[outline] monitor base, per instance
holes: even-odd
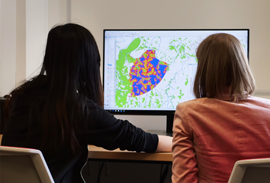
[[[147,132],[154,134],[160,135],[171,136],[172,136],[172,133],[169,133],[164,130],[165,131],[161,130],[147,130]]]

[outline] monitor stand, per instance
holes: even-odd
[[[147,130],[147,132],[154,134],[168,136],[172,136],[172,133],[167,133],[166,131],[162,130]]]
[[[147,130],[147,132],[159,135],[172,136],[173,132],[172,134],[172,130],[174,117],[174,112],[172,113],[170,113],[166,115],[167,119],[166,120],[166,131],[162,130]]]

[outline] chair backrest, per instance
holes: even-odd
[[[255,183],[253,182],[260,183],[269,183],[270,181],[270,158],[263,158],[261,159],[256,159],[240,160],[235,163],[231,174],[229,179],[228,183]]]
[[[54,181],[49,170],[41,151],[35,149],[15,147],[0,146],[0,183],[12,183],[16,182],[25,183],[53,183]]]

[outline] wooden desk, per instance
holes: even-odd
[[[100,147],[97,147],[93,145],[88,145],[88,159],[97,160],[110,160],[137,161],[141,161],[164,162],[172,162],[172,153],[140,153],[128,151],[122,151],[119,149],[118,149],[111,151],[105,149]],[[1,146],[2,135],[1,133],[0,136],[0,144]]]
[[[92,145],[88,145],[88,159],[87,168],[84,169],[84,177],[87,182],[99,182],[100,178],[103,182],[107,183],[114,182],[123,183],[132,181],[135,182],[141,182],[145,183],[150,182],[171,183],[171,179],[172,153],[140,153],[129,151],[122,151],[118,149],[111,151],[98,147]]]
[[[89,151],[88,155],[88,159],[110,160],[114,160],[133,161],[142,161],[165,162],[172,162],[172,153],[140,153],[129,151],[122,151],[119,149],[114,150],[112,151],[106,150],[100,147],[97,147],[92,145],[88,145],[88,151]]]

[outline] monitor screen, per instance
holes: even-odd
[[[115,114],[140,114],[165,115],[174,112],[178,103],[184,102],[195,98],[193,92],[193,83],[197,66],[196,50],[201,41],[211,34],[224,32],[233,35],[239,39],[248,54],[249,48],[249,29],[230,29],[201,30],[197,29],[189,30],[132,30],[122,29],[116,30],[108,29],[104,31],[104,48],[103,53],[104,67],[103,74],[104,96],[104,109]]]

